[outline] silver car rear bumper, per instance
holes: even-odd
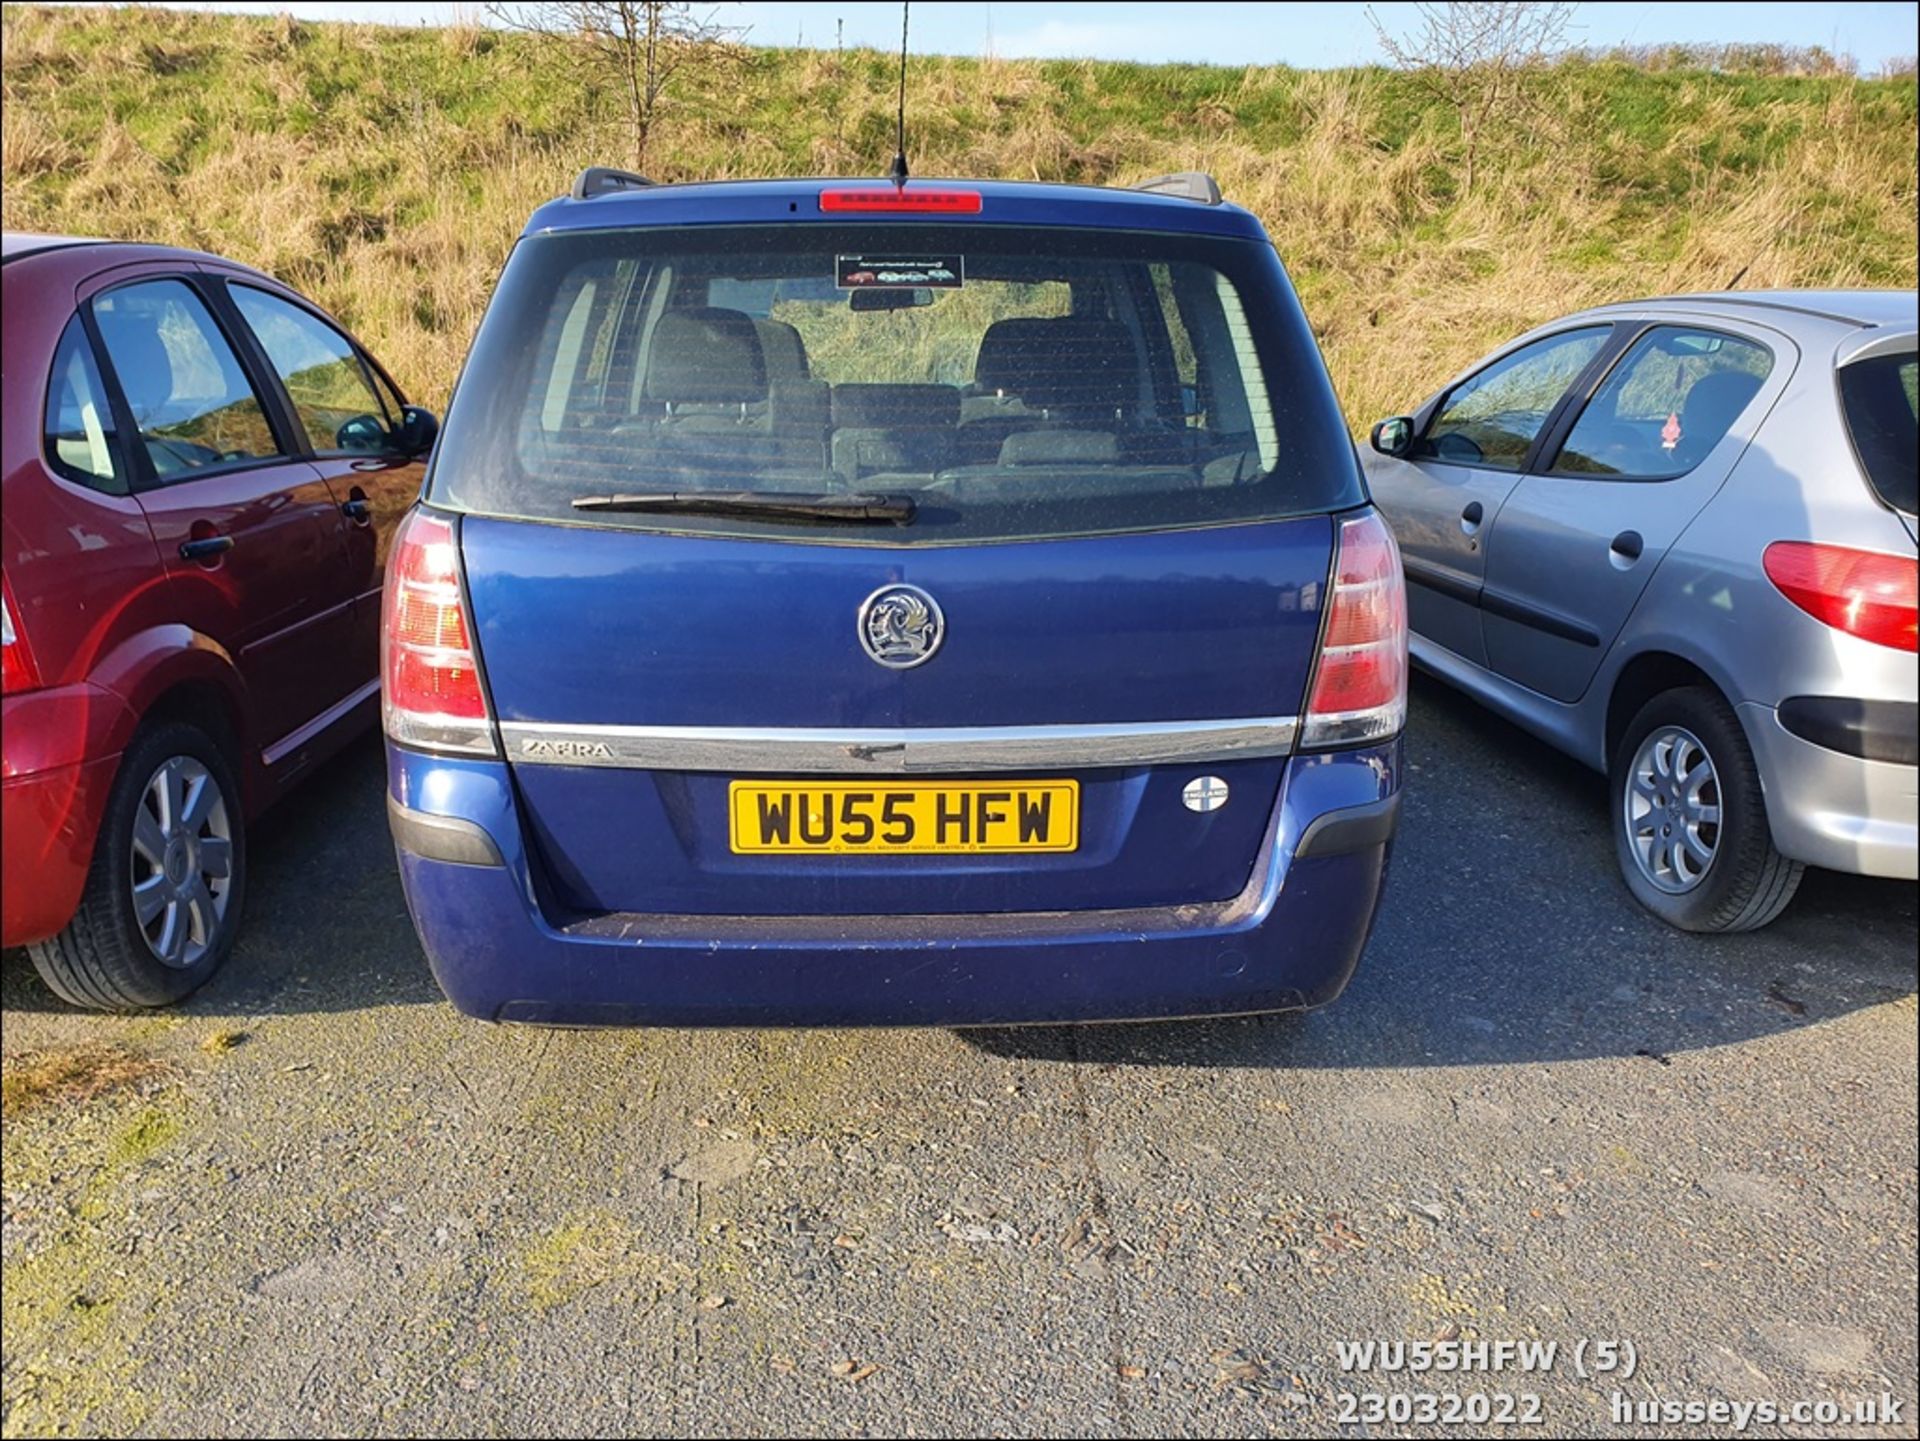
[[[1773,706],[1746,702],[1737,708],[1757,758],[1775,846],[1784,856],[1810,864],[1854,874],[1912,880],[1920,878],[1920,767],[1863,759],[1805,741],[1784,729]]]

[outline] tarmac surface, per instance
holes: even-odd
[[[1415,682],[1408,800],[1381,923],[1346,996],[1312,1015],[1176,1025],[1015,1031],[585,1032],[491,1027],[459,1017],[436,991],[406,917],[384,824],[379,743],[362,741],[256,828],[246,930],[225,973],[177,1012],[123,1019],[68,1010],[9,952],[3,990],[7,1060],[102,1042],[163,1065],[162,1075],[89,1101],[23,1107],[4,1129],[4,1432],[933,1435],[1609,1434],[1617,1403],[1900,1401],[1894,1424],[1754,1424],[1750,1434],[1916,1434],[1916,887],[1813,872],[1782,920],[1759,934],[1707,939],[1669,931],[1632,903],[1614,869],[1601,780],[1429,681]],[[1340,1342],[1557,1342],[1551,1370],[1416,1374],[1341,1369]],[[1641,1426],[1639,1434],[1718,1434],[1708,1423]]]

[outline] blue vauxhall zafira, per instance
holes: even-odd
[[[437,979],[461,1011],[486,1019],[565,1024],[729,1025],[988,1024],[1160,1018],[1310,1008],[1335,998],[1353,972],[1380,902],[1397,811],[1406,702],[1406,616],[1398,552],[1367,499],[1352,443],[1298,300],[1260,223],[1202,175],[1168,176],[1131,190],[1015,183],[796,181],[664,185],[597,168],[532,217],[511,255],[462,375],[421,498],[388,557],[383,666],[389,812],[410,911]]]

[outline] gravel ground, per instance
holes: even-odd
[[[4,1432],[284,1433],[1257,1435],[1329,1432],[1348,1390],[1538,1394],[1541,1435],[1607,1432],[1611,1391],[1639,1402],[1900,1399],[1902,1418],[1872,1434],[1916,1435],[1916,887],[1812,873],[1787,917],[1761,934],[1708,941],[1665,930],[1630,903],[1613,870],[1599,781],[1446,691],[1416,684],[1408,807],[1381,926],[1346,997],[1311,1016],[1168,1026],[991,1032],[567,1032],[487,1027],[456,1016],[435,990],[407,923],[384,829],[378,746],[360,744],[259,828],[247,931],[226,974],[179,1012],[124,1020],[65,1010],[14,953],[4,971],[6,1055],[107,1041],[170,1064],[173,1074],[128,1093],[25,1111],[4,1130]],[[1560,1342],[1553,1371],[1474,1376],[1342,1374],[1336,1342],[1455,1338]],[[1568,1353],[1581,1338],[1634,1344],[1632,1380],[1581,1379]],[[1860,1427],[1755,1427],[1756,1434],[1859,1434]],[[1347,1434],[1441,1433],[1377,1420]]]

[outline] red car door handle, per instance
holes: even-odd
[[[343,503],[341,509],[349,519],[357,523],[366,523],[371,518],[371,506],[365,498],[353,498]]]
[[[236,543],[234,537],[225,534],[183,541],[179,547],[179,554],[183,560],[192,561],[210,560],[233,549]]]

